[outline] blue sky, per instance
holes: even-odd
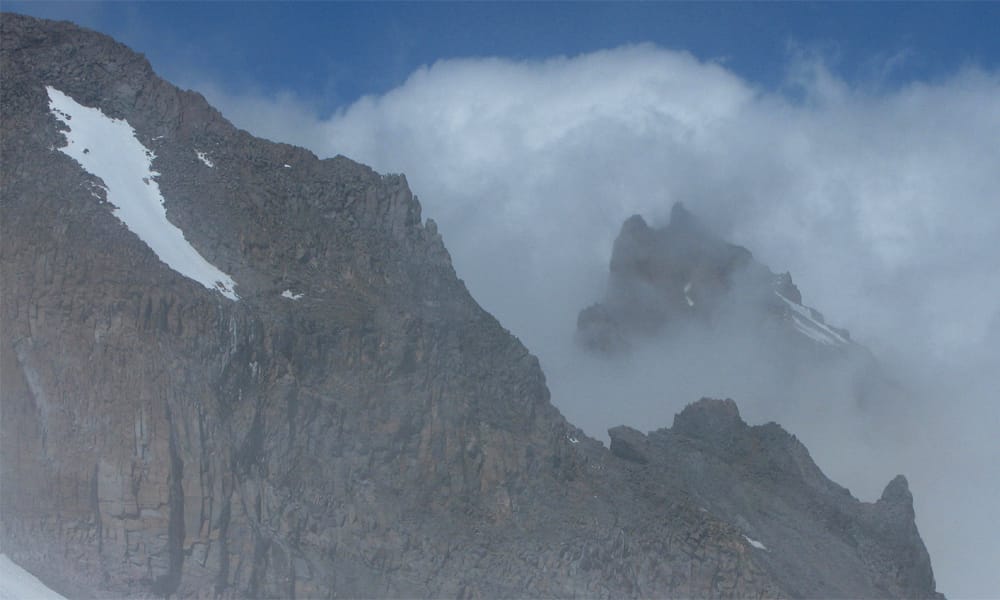
[[[1000,253],[1000,3],[533,4],[455,3],[5,3],[3,9],[68,20],[102,31],[146,55],[163,78],[200,92],[236,125],[262,137],[304,146],[323,158],[341,153],[384,172],[405,173],[427,216],[436,219],[457,271],[477,300],[539,356],[556,406],[593,436],[622,423],[644,430],[661,427],[698,394],[735,397],[749,422],[778,421],[804,440],[823,471],[865,500],[874,500],[892,477],[903,471],[914,491],[919,526],[930,551],[940,589],[952,597],[1000,597],[1000,527],[996,515],[1000,375]],[[674,201],[682,201],[723,236],[749,248],[776,272],[790,271],[807,302],[869,347],[917,391],[910,406],[892,413],[892,432],[870,436],[870,414],[817,414],[719,383],[717,371],[671,373],[657,352],[637,358],[631,371],[617,373],[589,364],[572,342],[577,312],[603,295],[611,244],[623,220],[635,212],[660,225]],[[672,350],[681,356],[691,348],[682,343]],[[929,430],[943,441],[926,444]]]
[[[496,56],[518,59],[571,55],[649,41],[667,49],[688,51],[703,60],[719,60],[741,76],[770,89],[781,85],[788,54],[794,49],[822,53],[834,71],[849,81],[877,86],[898,84],[916,79],[934,79],[969,64],[994,69],[1000,62],[1000,3],[484,3],[357,3],[19,2],[5,2],[5,10],[73,21],[106,33],[147,55],[157,70],[168,79],[189,78],[192,71],[232,93],[292,91],[325,114],[366,94],[381,94],[402,83],[415,68],[446,58]]]

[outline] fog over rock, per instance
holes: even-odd
[[[576,339],[587,350],[627,364],[633,352],[656,354],[657,346],[686,348],[685,357],[664,367],[676,373],[695,368],[717,382],[726,381],[732,393],[745,397],[767,396],[770,401],[801,410],[812,408],[818,403],[836,403],[845,408],[877,414],[906,408],[907,389],[884,370],[869,350],[853,341],[849,332],[828,323],[820,312],[801,303],[802,296],[789,273],[778,274],[756,261],[749,250],[723,241],[678,202],[672,209],[669,223],[661,229],[651,228],[638,214],[626,220],[613,246],[604,300],[579,311]],[[732,352],[733,347],[753,347],[752,353]]]
[[[188,79],[239,125],[281,141],[299,141],[324,157],[343,152],[380,170],[407,173],[448,243],[458,272],[475,298],[540,357],[556,406],[594,437],[621,423],[644,430],[659,427],[695,396],[735,397],[751,422],[778,420],[801,436],[824,469],[863,498],[875,500],[894,473],[906,471],[942,589],[955,596],[995,596],[1000,588],[1000,572],[992,567],[1000,547],[992,499],[1000,495],[1000,477],[987,476],[1000,458],[994,432],[1000,420],[1000,372],[988,332],[1000,301],[997,241],[1000,237],[1000,169],[1000,73],[971,64],[928,81],[846,80],[837,73],[835,59],[808,48],[789,51],[785,78],[773,89],[762,88],[719,63],[647,43],[543,60],[456,58],[428,64],[391,92],[364,98],[332,115],[318,115],[291,92],[276,97],[234,94],[191,72]],[[700,366],[698,340],[635,346],[628,360],[604,360],[582,351],[574,339],[578,311],[604,294],[612,245],[620,224],[633,214],[642,214],[653,229],[667,225],[671,206],[680,200],[723,239],[753,250],[756,259],[778,273],[792,272],[805,302],[848,331],[912,392],[903,407],[889,407],[878,421],[825,397],[843,395],[839,377],[795,390],[776,390],[776,396],[814,398],[800,410],[779,400],[751,368],[726,378]],[[735,339],[731,358],[755,357],[756,346]],[[729,384],[734,380],[758,382],[749,391]]]
[[[738,337],[753,329],[758,338],[783,334],[786,342],[817,351],[827,350],[832,354],[846,354],[855,349],[848,332],[827,324],[819,312],[801,304],[801,294],[789,273],[777,274],[755,260],[746,248],[727,243],[713,234],[679,203],[673,207],[669,224],[661,229],[651,229],[640,215],[631,216],[623,225],[612,251],[608,284],[604,301],[581,311],[577,324],[579,340],[593,350],[613,351],[627,342],[626,337],[669,335],[671,329],[688,326],[720,329]]]

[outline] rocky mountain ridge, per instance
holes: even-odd
[[[610,451],[566,422],[552,404],[537,360],[469,295],[453,269],[442,239],[401,176],[383,176],[344,157],[321,160],[305,150],[260,140],[234,128],[197,93],[180,91],[157,77],[146,60],[108,37],[74,26],[4,13],[0,19],[0,182],[2,295],[0,299],[0,550],[52,583],[84,596],[278,597],[687,596],[936,596],[929,560],[916,531],[906,480],[894,479],[878,504],[861,503],[824,478],[801,445],[775,425],[747,428],[730,402],[704,400],[683,411],[671,430],[649,433],[617,430]],[[155,182],[165,218],[201,258],[233,280],[216,290],[178,270],[120,213],[133,196],[115,196],[123,185],[152,190]],[[127,170],[120,181],[97,175],[87,160],[103,148],[71,148],[82,126],[77,106],[98,111],[95,121],[125,123],[148,157],[151,176]],[[52,89],[71,100],[60,109]]]

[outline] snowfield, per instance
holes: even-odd
[[[759,541],[753,539],[745,535],[743,536],[746,540],[752,547],[766,551],[767,549],[765,545]]]
[[[233,279],[203,258],[189,243],[180,229],[167,220],[163,199],[155,178],[160,174],[152,170],[153,153],[139,142],[132,127],[125,120],[109,118],[98,109],[81,105],[64,93],[49,86],[50,109],[54,116],[70,129],[64,132],[68,144],[58,150],[74,159],[89,173],[101,179],[107,191],[107,200],[115,207],[114,214],[154,252],[161,261],[180,274],[222,294],[233,301],[238,300]]]
[[[775,295],[785,302],[791,310],[792,323],[800,333],[824,345],[839,346],[850,344],[847,340],[828,326],[815,319],[808,308],[797,304],[775,290]]]
[[[12,561],[5,554],[0,554],[0,600],[65,600],[65,598],[47,587],[35,577]]]

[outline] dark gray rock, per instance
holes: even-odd
[[[699,402],[688,406],[675,417],[673,426],[671,430],[675,433],[709,442],[714,446],[719,447],[731,440],[738,438],[747,426],[741,419],[736,403],[730,399],[723,400],[703,399]]]
[[[634,429],[623,426],[619,426],[609,430],[610,446],[610,450],[614,455],[624,459],[642,464],[648,463],[649,459],[646,453],[647,439],[642,433]]]
[[[3,285],[0,294],[0,541],[3,551],[48,581],[71,581],[73,596],[292,597],[610,597],[633,596],[743,597],[827,595],[932,597],[933,577],[913,522],[903,523],[896,499],[864,506],[823,478],[802,447],[777,427],[747,428],[726,403],[721,411],[699,404],[676,432],[618,435],[647,463],[623,460],[567,423],[552,405],[538,361],[469,295],[454,271],[441,239],[401,176],[384,176],[342,157],[321,160],[301,149],[257,139],[234,128],[197,93],[180,91],[156,77],[144,59],[107,37],[66,24],[4,14],[0,22],[0,150],[0,265]],[[142,144],[153,151],[168,218],[205,259],[233,276],[241,300],[234,302],[170,269],[112,214],[95,178],[58,150],[66,141],[48,107],[45,85],[131,125]],[[779,549],[762,553],[744,540],[745,530]],[[210,155],[211,169],[198,160],[197,151]],[[281,296],[288,289],[304,295],[297,301]],[[719,447],[725,431],[736,441]]]

